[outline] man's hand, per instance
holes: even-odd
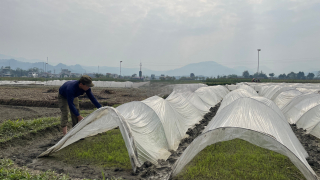
[[[77,115],[78,121],[79,123],[83,118],[80,114],[78,117]]]

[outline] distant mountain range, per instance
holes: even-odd
[[[242,76],[243,71],[248,70],[250,74],[256,73],[256,69],[251,69],[244,66],[240,66],[232,68],[227,67],[217,63],[213,61],[207,61],[203,62],[189,64],[180,68],[175,69],[166,71],[156,71],[145,68],[142,69],[143,75],[149,76],[152,74],[159,76],[162,74],[172,76],[190,76],[190,73],[193,73],[197,76],[215,77],[220,76],[234,74]],[[44,69],[44,62],[40,60],[33,59],[28,61],[27,59],[23,58],[17,58],[0,54],[0,66],[8,66],[10,65],[12,69],[20,68],[26,70],[31,68],[36,67],[40,69]],[[98,73],[98,67],[94,66],[83,66],[79,64],[69,66],[61,63],[55,66],[48,64],[47,66],[47,70],[57,74],[61,72],[61,69],[67,69],[74,73]],[[119,67],[115,67],[99,66],[99,73],[105,74],[106,73],[119,74]],[[139,68],[121,68],[122,75],[126,75],[139,74]],[[278,76],[277,72],[273,72],[274,71],[269,68],[261,65],[260,70],[261,70],[268,75],[268,74],[272,72]],[[282,73],[287,73],[286,71]]]
[[[144,68],[142,70],[143,74],[149,76],[152,74],[159,76],[163,74],[171,76],[190,76],[190,73],[194,73],[196,76],[200,76],[215,77],[219,75],[225,75],[234,74],[241,75],[243,71],[241,72],[237,70],[223,66],[213,61],[204,62],[189,64],[180,68],[175,69],[166,71],[156,71]],[[48,64],[47,67],[47,71],[51,71],[53,73],[60,73],[62,69],[67,69],[74,73],[98,73],[98,68],[90,66],[82,66],[78,64],[70,66],[60,63],[55,66]],[[45,63],[43,62],[37,62],[33,63],[29,62],[23,62],[13,59],[0,59],[0,68],[1,66],[5,67],[10,65],[11,69],[21,68],[21,69],[25,70],[36,67],[40,69],[44,69]],[[115,67],[99,66],[99,73],[114,73],[119,74],[119,67]],[[122,68],[121,70],[123,75],[130,75],[139,73],[139,68]]]

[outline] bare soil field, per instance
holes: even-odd
[[[49,117],[58,116],[61,114],[60,109],[56,108],[38,107],[17,106],[5,105],[0,105],[0,115],[1,113],[0,119],[0,123],[1,123],[6,120],[15,120],[22,119],[26,120],[31,119],[42,117]]]
[[[0,105],[22,106],[35,107],[39,107],[58,108],[57,99],[58,92],[59,88],[58,86],[28,86],[22,85],[18,86],[2,85],[0,88]],[[115,104],[121,104],[133,101],[140,101],[157,94],[159,94],[162,92],[161,88],[164,84],[151,85],[151,86],[136,88],[97,88],[93,87],[92,91],[97,100],[104,106],[111,106]],[[95,107],[90,101],[85,94],[79,97],[80,109],[91,109]]]

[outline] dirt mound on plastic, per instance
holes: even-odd
[[[320,175],[320,139],[316,138],[316,137],[310,134],[306,134],[305,132],[307,132],[301,128],[298,129],[296,125],[294,124],[292,124],[290,125],[293,131],[305,149],[309,155],[309,156],[307,159],[308,163],[317,174],[319,177]]]

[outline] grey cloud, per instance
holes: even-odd
[[[28,1],[2,0],[0,4],[0,49],[2,54],[28,58],[45,59],[48,55],[50,60],[56,63],[61,62],[68,64],[99,65],[118,66],[119,60],[124,61],[123,66],[138,66],[140,61],[152,68],[167,70],[171,68],[170,64],[185,64],[206,61],[215,61],[228,66],[247,66],[255,69],[257,58],[257,48],[261,48],[261,64],[281,72],[290,68],[285,64],[283,59],[313,57],[320,57],[320,52],[317,50],[320,44],[319,20],[320,14],[320,4],[316,1],[234,1],[230,0],[212,1],[167,1],[161,0],[153,3],[144,0],[106,1],[70,1]],[[309,68],[296,62],[291,62],[290,69]],[[320,64],[315,61],[310,61],[312,67]],[[164,66],[151,66],[160,63]]]

